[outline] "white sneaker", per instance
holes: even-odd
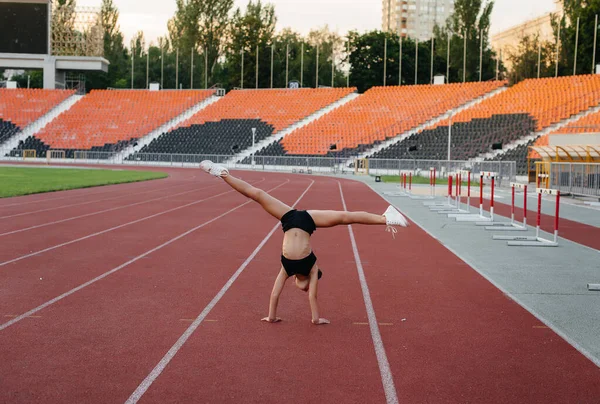
[[[200,163],[199,167],[205,172],[217,177],[221,177],[223,173],[228,174],[229,174],[229,172],[227,168],[223,166],[216,164],[209,160],[205,160]]]
[[[390,205],[384,213],[383,216],[387,217],[386,218],[386,224],[389,226],[398,225],[403,227],[407,227],[409,223],[405,217],[396,209]]]

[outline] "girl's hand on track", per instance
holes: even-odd
[[[324,318],[319,318],[319,319],[315,321],[316,320],[311,320],[313,324],[317,325],[330,324],[330,321]]]
[[[266,318],[262,318],[261,321],[270,322],[270,323],[274,323],[282,321],[281,318],[277,317],[274,319],[268,318],[270,317],[264,317]]]

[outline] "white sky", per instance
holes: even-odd
[[[382,0],[269,0],[274,4],[278,19],[277,30],[288,26],[305,35],[312,28],[322,27],[327,24],[332,29],[343,35],[350,30],[366,31],[376,29],[381,29]],[[113,0],[120,12],[120,27],[125,36],[127,46],[131,37],[139,30],[143,31],[147,40],[153,41],[158,37],[167,33],[167,21],[175,12],[175,0]],[[555,10],[554,0],[496,0],[493,11],[491,32],[495,33],[524,21]],[[82,6],[92,6],[99,7],[100,0],[78,0],[77,5]],[[245,8],[248,0],[235,0],[235,7]]]

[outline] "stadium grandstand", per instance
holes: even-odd
[[[369,151],[379,145],[380,150],[371,152],[370,158],[391,159],[448,159],[448,126],[451,125],[451,158],[457,160],[482,159],[501,161],[516,161],[518,173],[523,175],[534,170],[528,159],[529,145],[541,146],[547,142],[545,134],[557,131],[564,133],[583,133],[598,125],[600,113],[590,109],[600,104],[600,75],[581,75],[561,78],[530,79],[508,88],[502,81],[461,84],[375,87],[358,96],[355,88],[281,89],[233,90],[213,103],[190,111],[215,94],[215,90],[154,91],[144,90],[96,90],[83,97],[34,134],[22,139],[10,155],[21,156],[24,150],[35,150],[35,156],[45,157],[47,150],[63,150],[65,158],[73,157],[76,150],[117,153],[145,138],[134,151],[138,154],[239,155],[245,164],[249,162],[246,151],[252,146],[252,128],[256,129],[254,141],[262,148],[254,156],[321,156],[350,157]],[[52,90],[0,89],[0,144],[5,144],[24,128],[73,95],[73,91]],[[502,146],[492,156],[489,152],[493,145]],[[286,132],[284,138],[273,135]],[[320,117],[313,116],[318,111],[323,112]]]
[[[373,158],[392,158],[411,159],[446,158],[448,146],[448,126],[452,124],[451,135],[451,159],[466,160],[476,158],[489,152],[494,144],[509,146],[510,155],[499,154],[490,160],[505,161],[506,158],[514,158],[518,163],[519,174],[527,173],[527,147],[522,145],[522,140],[529,141],[530,136],[536,137],[539,132],[598,105],[600,101],[600,75],[581,75],[568,77],[536,79],[526,80],[457,114],[446,120],[440,121],[435,127],[427,129],[371,156]]]
[[[277,143],[272,144],[260,151],[257,155],[273,156],[284,155],[323,156],[332,155],[330,149],[333,144],[338,151],[333,154],[340,157],[354,155],[387,139],[392,138],[425,123],[430,120],[504,85],[504,82],[494,81],[492,82],[440,85],[373,87],[356,99],[336,109],[308,125],[293,132]]]
[[[7,141],[26,127],[39,119],[69,97],[74,94],[74,91],[64,90],[19,89],[6,89],[0,88],[0,143]]]
[[[214,94],[214,90],[153,91],[135,90],[97,90],[84,97],[71,108],[60,115],[42,130],[24,140],[13,153],[19,155],[21,150],[36,150],[36,156],[45,157],[47,150],[51,149],[64,151],[67,158],[72,157],[75,150],[84,150],[114,152],[120,151],[126,146],[173,119],[180,114]]]
[[[252,145],[251,129],[256,128],[255,142],[259,142],[355,92],[356,88],[320,88],[316,89],[283,89],[233,90],[220,100],[200,111],[173,131],[165,133],[140,150],[140,153],[212,154],[230,154],[234,151],[241,152]]]

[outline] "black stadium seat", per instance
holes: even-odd
[[[2,143],[6,141],[19,132],[20,132],[21,129],[10,121],[5,121],[1,119],[0,120],[0,143]]]
[[[258,142],[272,135],[274,127],[257,119],[228,119],[215,122],[208,122],[179,128],[163,134],[141,149],[138,153],[185,154],[211,154],[228,155],[233,154],[232,150],[236,145],[235,152],[240,152],[247,148],[252,146],[252,128],[256,128],[255,142]]]
[[[529,114],[509,114],[505,115],[496,115],[486,119],[474,119],[468,122],[452,124],[451,139],[451,159],[456,160],[467,160],[490,151],[492,144],[497,143],[507,144],[514,141],[535,131],[536,122]],[[371,158],[392,159],[429,159],[442,160],[447,158],[448,142],[448,127],[442,126],[413,135],[393,145],[374,154]],[[409,152],[409,148],[416,146],[416,150]]]

